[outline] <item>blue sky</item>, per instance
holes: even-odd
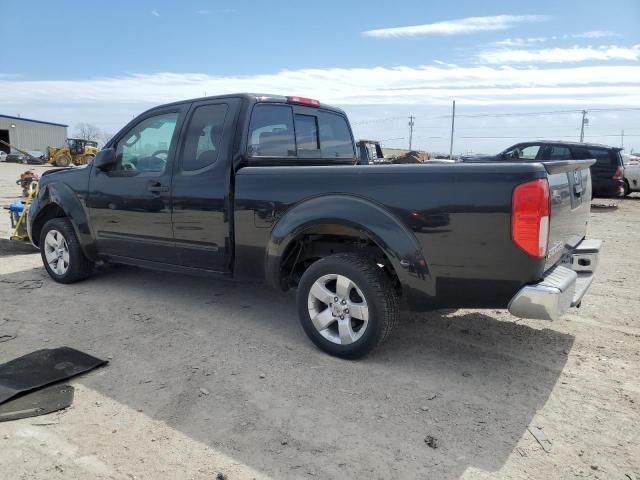
[[[0,75],[0,112],[69,123],[89,122],[113,132],[146,107],[182,98],[241,91],[308,95],[343,107],[350,114],[356,135],[383,139],[390,146],[405,146],[408,137],[405,116],[416,114],[415,145],[431,150],[445,150],[448,144],[446,115],[454,98],[462,115],[495,114],[590,109],[590,140],[619,145],[620,139],[611,136],[626,129],[626,147],[640,149],[640,111],[615,109],[640,107],[640,4],[639,0],[502,2],[348,1],[211,1],[201,0],[133,2],[117,1],[104,2],[0,0],[0,30],[6,43]],[[522,139],[553,134],[570,137],[576,133],[578,112],[539,116],[460,117],[456,150],[494,151]]]

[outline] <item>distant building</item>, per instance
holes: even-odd
[[[58,147],[65,145],[67,137],[67,125],[0,114],[0,140],[8,143],[20,149],[28,151],[39,151],[46,153],[47,146]],[[0,142],[0,150],[10,154],[10,148]]]

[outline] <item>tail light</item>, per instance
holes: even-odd
[[[547,253],[549,230],[549,217],[550,213],[549,196],[549,187],[546,179],[538,179],[516,186],[513,192],[512,201],[512,216],[511,220],[512,234],[512,239],[516,245],[529,255],[536,258],[544,258]]]
[[[287,102],[314,107],[318,107],[320,106],[320,102],[318,100],[304,97],[296,96],[287,96]]]
[[[623,179],[624,171],[622,166],[618,166],[616,170],[616,172],[612,179],[617,180],[621,180]]]

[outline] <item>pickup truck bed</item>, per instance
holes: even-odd
[[[39,194],[29,210],[31,241],[42,248],[44,266],[55,281],[67,283],[86,277],[97,259],[181,271],[222,275],[240,280],[262,280],[279,289],[297,288],[299,316],[304,329],[317,346],[334,355],[350,358],[361,357],[389,334],[401,307],[417,310],[446,307],[507,308],[520,317],[554,319],[580,302],[593,277],[600,246],[599,241],[585,241],[591,197],[589,161],[467,164],[355,165],[356,153],[344,112],[308,99],[243,94],[182,102],[155,108],[135,119],[113,138],[90,166],[43,175]],[[166,141],[142,139],[154,139],[166,130]],[[224,114],[211,120],[224,106]]]

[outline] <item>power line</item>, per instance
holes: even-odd
[[[464,136],[458,137],[464,139],[521,139],[527,137],[532,137],[528,133],[527,135],[515,136]],[[621,137],[620,132],[615,134],[602,134],[584,135],[585,138],[612,137]],[[576,135],[562,135],[552,134],[550,135],[538,135],[539,137],[558,138],[574,138]],[[640,134],[631,135],[624,133],[624,137],[640,137]]]
[[[533,116],[544,116],[560,114],[580,114],[585,110],[581,109],[571,109],[567,110],[558,110],[534,112],[514,112],[496,113],[484,112],[473,114],[462,114],[456,113],[456,117],[463,118],[489,118]],[[389,117],[373,119],[357,122],[352,122],[352,125],[360,125],[400,120],[406,119],[406,116],[398,116],[394,117]],[[640,107],[613,107],[609,108],[593,108],[587,110],[590,112],[606,112],[629,111],[640,111]],[[435,119],[450,118],[451,114],[438,116],[428,117],[424,117],[417,115],[413,115],[414,118],[430,118]],[[426,126],[421,128],[438,128],[436,127]]]

